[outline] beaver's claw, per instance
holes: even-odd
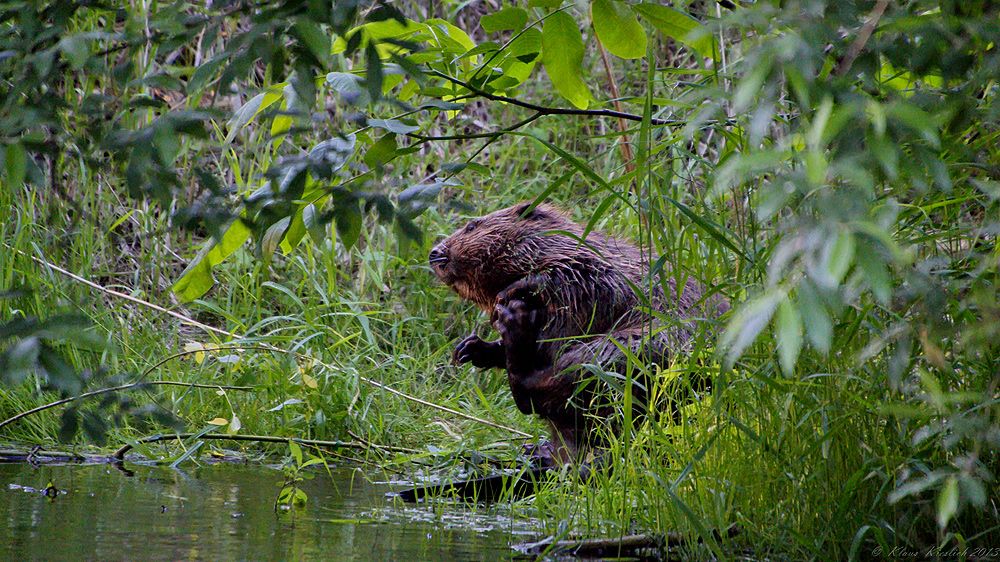
[[[501,341],[486,342],[477,335],[473,334],[460,341],[453,352],[453,363],[462,364],[470,362],[476,367],[485,369],[494,368],[502,368],[506,366],[506,356]]]

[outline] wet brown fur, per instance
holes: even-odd
[[[509,385],[518,408],[526,414],[535,413],[552,424],[555,438],[562,447],[559,461],[571,460],[596,443],[594,422],[609,412],[601,405],[592,383],[581,384],[592,377],[581,365],[598,364],[609,372],[625,373],[625,355],[613,339],[649,364],[666,365],[671,355],[689,348],[698,318],[714,320],[729,307],[721,297],[703,299],[704,289],[690,280],[678,294],[673,276],[665,276],[663,283],[648,280],[649,260],[636,246],[593,230],[583,238],[584,229],[552,206],[521,204],[474,219],[433,248],[430,259],[435,274],[464,298],[474,302],[490,314],[490,320],[502,338],[488,343],[473,335],[459,343],[454,359],[481,367],[499,367],[507,369]],[[636,400],[644,400],[642,387],[636,387]]]

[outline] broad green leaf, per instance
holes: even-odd
[[[531,74],[539,59],[539,55],[543,48],[542,33],[533,27],[524,31],[507,46],[505,57],[499,62],[499,66],[503,71],[503,75],[490,82],[490,86],[500,90],[516,87],[525,81]]]
[[[321,216],[315,204],[311,203],[302,208],[302,222],[307,231],[315,244],[322,247],[326,239],[326,225],[320,221]]]
[[[898,100],[886,106],[886,111],[889,117],[893,118],[903,123],[916,131],[934,148],[940,148],[940,140],[938,128],[934,119],[927,112],[913,104],[905,101]]]
[[[492,14],[488,14],[480,19],[480,23],[484,31],[489,33],[499,31],[519,31],[524,28],[527,23],[528,17],[527,12],[521,8],[513,7],[508,7]]]
[[[583,78],[581,65],[584,53],[583,39],[576,20],[564,12],[556,12],[546,19],[542,33],[543,50],[542,58],[546,71],[559,93],[575,106],[585,110],[594,99]]]
[[[823,353],[828,353],[832,340],[833,323],[828,310],[823,304],[820,296],[813,285],[807,281],[798,283],[797,290],[798,300],[807,335],[814,346]]]
[[[730,321],[720,341],[720,347],[725,350],[727,367],[731,367],[739,358],[750,344],[757,338],[760,333],[771,321],[779,302],[785,296],[780,292],[770,292],[757,297],[745,303],[734,315]]]
[[[937,501],[937,512],[936,517],[940,529],[946,528],[949,522],[958,513],[959,499],[959,490],[958,483],[953,475],[947,479],[938,496]]]
[[[869,133],[866,137],[870,153],[888,176],[894,179],[899,175],[899,155],[896,145],[888,140],[885,136],[880,136]]]
[[[884,305],[889,304],[892,288],[888,268],[884,259],[878,254],[874,241],[862,235],[859,239],[859,246],[857,252],[857,263],[876,298]]]
[[[497,42],[487,41],[476,46],[463,54],[462,58],[472,57],[487,53],[492,53],[500,49],[500,45]]]
[[[385,165],[396,156],[397,152],[396,134],[391,132],[384,135],[369,148],[363,159],[365,163],[369,168],[381,170]]]
[[[812,119],[806,138],[807,147],[814,149],[819,148],[823,137],[823,133],[826,128],[833,109],[833,98],[828,95],[824,97],[819,106],[813,114]]]
[[[974,505],[981,508],[986,504],[988,498],[986,489],[978,476],[974,473],[969,475],[961,475],[959,480],[961,495]]]
[[[694,18],[680,11],[670,7],[649,3],[632,4],[632,9],[645,19],[664,35],[689,46],[706,58],[719,59],[719,55],[713,37],[706,34],[695,39],[692,31],[704,31],[704,26]]]
[[[59,41],[58,46],[60,50],[70,61],[73,70],[81,70],[90,56],[90,48],[91,38],[87,36],[89,34],[76,34],[62,37]]]
[[[354,246],[360,235],[362,227],[362,216],[359,208],[356,202],[343,204],[335,209],[335,222],[337,233],[344,247],[349,248]]]
[[[344,37],[349,37],[356,33],[364,32],[366,37],[370,41],[377,41],[388,38],[397,38],[413,34],[425,28],[422,24],[418,24],[407,19],[404,25],[393,19],[388,19],[380,21],[367,23],[348,32]],[[347,41],[342,37],[338,37],[334,42],[331,50],[332,54],[338,54],[344,52],[347,47]]]
[[[591,6],[593,24],[598,37],[601,42],[608,51],[619,57],[627,59],[635,59],[645,56],[647,45],[647,37],[635,14],[616,2],[609,0],[594,0]]]
[[[562,4],[562,0],[529,0],[528,5],[529,8],[533,8],[537,7],[542,8],[558,8]]]
[[[233,116],[227,123],[227,127],[229,130],[223,144],[230,144],[241,129],[246,125],[257,115],[262,111],[282,98],[282,91],[277,89],[273,89],[266,92],[260,93],[249,100],[235,112]]]
[[[296,210],[286,231],[280,243],[281,251],[286,255],[290,254],[305,236],[307,229],[304,215],[307,208],[311,208],[315,209],[312,204],[307,204]]]
[[[845,229],[838,229],[837,235],[828,239],[824,245],[822,252],[822,260],[825,267],[825,272],[828,277],[826,281],[832,286],[838,285],[843,279],[853,261],[855,250],[855,240],[854,233]]]
[[[213,77],[220,67],[222,67],[230,58],[230,53],[225,53],[203,64],[196,69],[192,75],[188,83],[188,91],[201,91],[206,83]]]
[[[262,238],[260,248],[261,258],[265,260],[269,260],[279,245],[291,221],[291,217],[286,216],[273,224],[267,229]]]
[[[27,174],[27,157],[26,152],[23,146],[20,142],[16,142],[7,146],[5,153],[5,170],[8,180],[8,185],[15,187],[23,184]]]
[[[806,179],[811,187],[816,188],[825,185],[829,164],[827,160],[825,151],[815,148],[811,148],[806,152],[805,157]]]
[[[787,376],[792,375],[803,342],[802,319],[797,307],[791,299],[787,297],[779,303],[776,318],[779,356],[782,369]]]
[[[400,134],[404,135],[410,133],[420,130],[419,126],[408,124],[400,120],[394,119],[368,119],[368,125],[372,127],[383,129],[392,133]]]
[[[278,114],[280,115],[275,115],[271,123],[270,132],[274,144],[277,144],[284,140],[284,136],[291,128],[295,121],[292,116],[284,114]]]
[[[448,37],[457,43],[461,46],[454,54],[461,54],[475,47],[475,44],[466,32],[446,20],[440,19],[430,19],[425,21],[427,29],[442,29],[446,31]]]
[[[365,50],[366,55],[365,64],[365,77],[363,86],[372,100],[379,100],[383,92],[384,70],[382,61],[377,49],[371,43]]]
[[[329,68],[332,64],[332,55],[331,50],[330,35],[316,24],[308,19],[299,17],[296,20],[292,27],[293,32],[301,41],[312,55],[322,64],[324,68]]]
[[[452,102],[448,102],[441,100],[430,99],[422,102],[419,109],[431,108],[448,111],[456,111],[464,108],[466,104]]]
[[[230,226],[222,237],[220,241],[206,245],[182,273],[172,290],[182,302],[189,302],[204,295],[213,285],[212,267],[225,259],[235,251],[251,237],[251,230],[238,218]]]

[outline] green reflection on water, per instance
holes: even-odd
[[[128,464],[133,475],[106,465],[37,467],[21,464],[0,465],[0,561],[174,561],[249,560],[274,561],[487,561],[512,560],[511,544],[529,541],[536,526],[530,519],[514,516],[503,506],[487,508],[451,503],[406,505],[385,496],[390,486],[370,483],[360,471],[347,468],[333,469],[333,479],[323,473],[301,484],[309,499],[306,507],[293,513],[274,511],[274,502],[283,481],[281,472],[258,466],[211,465],[185,471]],[[61,493],[52,498],[42,493],[50,480]]]

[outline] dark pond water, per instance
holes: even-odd
[[[348,468],[334,468],[332,480],[325,472],[301,484],[309,499],[305,507],[291,512],[275,512],[273,503],[284,480],[281,472],[267,468],[219,464],[184,470],[126,464],[131,474],[106,465],[37,467],[24,464],[0,464],[0,561],[294,561],[489,561],[512,560],[516,554],[509,546],[533,540],[537,524],[502,507],[471,506],[443,501],[407,505],[385,495],[400,486],[372,482],[362,472]],[[49,498],[43,492],[50,480],[60,492]]]

